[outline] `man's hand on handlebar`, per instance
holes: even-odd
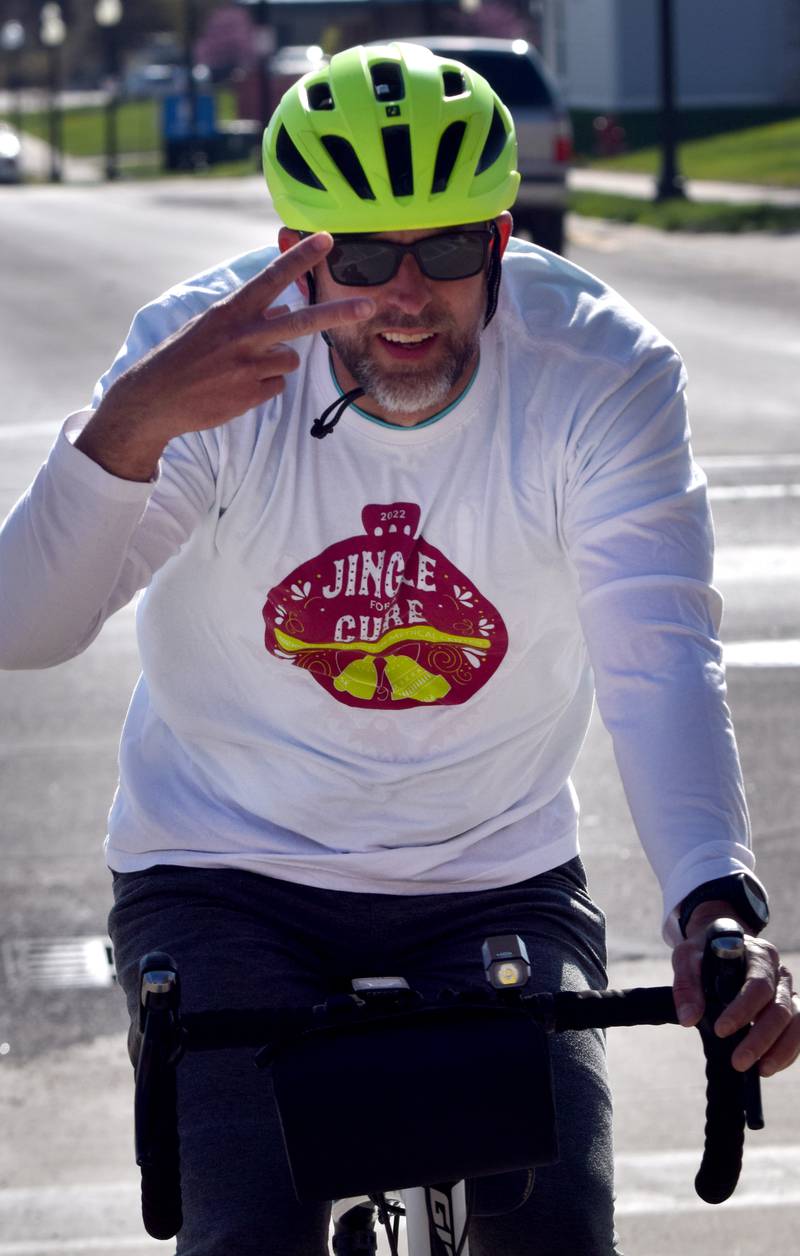
[[[726,1037],[751,1025],[750,1030],[731,1056],[734,1067],[742,1073],[757,1062],[761,1076],[769,1076],[792,1065],[800,1053],[800,995],[795,994],[792,975],[781,961],[776,947],[766,939],[749,936],[745,930],[747,968],[745,981],[740,992],[717,1021],[714,1028],[719,1037]],[[685,1026],[696,1026],[704,1014],[704,1000],[700,975],[706,929],[711,921],[720,917],[737,917],[725,903],[702,903],[689,919],[686,939],[673,950],[673,992],[680,1023]]]

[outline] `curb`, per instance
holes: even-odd
[[[725,202],[733,204],[767,204],[786,207],[800,207],[800,188],[781,188],[762,185],[705,180],[686,180],[684,186],[689,199],[701,202]],[[657,177],[652,175],[584,169],[572,169],[567,177],[570,190],[602,192],[652,200],[656,195]]]

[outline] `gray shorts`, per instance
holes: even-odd
[[[352,976],[401,975],[424,994],[482,983],[481,944],[487,935],[517,932],[525,939],[533,966],[531,990],[605,988],[605,918],[589,897],[579,858],[527,881],[500,889],[436,895],[400,896],[339,892],[298,885],[247,872],[160,866],[141,873],[114,874],[115,905],[108,921],[119,975],[134,1026],[138,1013],[138,961],[149,950],[165,950],[174,957],[181,971],[183,1007],[188,1011],[312,1004],[347,986]],[[254,1070],[251,1050],[188,1053],[177,1070],[184,1215],[176,1252],[181,1256],[321,1256],[327,1252],[328,1213],[324,1207],[298,1205],[292,1190],[267,1074]],[[611,1106],[602,1033],[590,1032],[560,1034],[551,1045],[557,1114],[560,1162],[538,1169],[528,1203],[503,1217],[475,1218],[470,1232],[471,1252],[482,1256],[614,1256]]]

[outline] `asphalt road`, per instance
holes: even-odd
[[[0,674],[0,840],[3,860],[0,1003],[0,1256],[49,1256],[54,1253],[170,1250],[137,1237],[135,1182],[130,1153],[128,1073],[121,1042],[124,1019],[120,999],[111,988],[24,991],[13,979],[23,942],[104,935],[109,889],[100,846],[113,785],[118,731],[137,669],[130,612],[122,611],[85,656],[46,673]],[[723,634],[730,661],[730,689],[762,874],[773,895],[775,941],[790,953],[800,951],[800,915],[796,907],[800,675],[800,457],[798,377],[800,319],[795,278],[800,271],[800,237],[675,237],[582,221],[574,223],[571,257],[615,286],[680,347],[689,367],[695,448],[710,477],[718,535],[717,579],[727,602]],[[4,277],[0,309],[0,512],[4,513],[35,472],[63,416],[86,403],[94,380],[115,354],[136,306],[206,264],[273,239],[277,225],[257,179],[238,182],[185,180],[98,188],[0,189]],[[737,1197],[717,1210],[692,1203],[691,1182],[701,1126],[701,1079],[693,1036],[678,1030],[637,1030],[612,1041],[610,1059],[618,1107],[620,1227],[628,1252],[659,1256],[680,1243],[709,1252],[716,1243],[744,1256],[776,1251],[800,1218],[797,1087],[788,1074],[767,1085],[767,1124]],[[658,928],[659,897],[629,820],[606,733],[594,722],[575,778],[583,801],[583,847],[593,889],[609,916],[613,981],[624,985],[670,980]]]

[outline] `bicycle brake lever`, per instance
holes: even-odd
[[[707,1007],[703,1020],[705,1029],[713,1034],[714,1023],[727,1005],[735,998],[742,986],[746,972],[746,956],[743,931],[736,921],[723,919],[714,922],[708,929],[702,972],[703,987],[706,993]],[[742,1096],[747,1128],[751,1130],[764,1129],[764,1123],[759,1067],[755,1063],[744,1075]],[[731,1052],[746,1035],[747,1027],[730,1036]]]
[[[712,923],[707,930],[701,972],[706,1005],[705,1013],[698,1027],[703,1041],[707,1066],[707,1103],[705,1148],[701,1165],[695,1180],[697,1194],[708,1203],[719,1203],[730,1197],[735,1189],[741,1168],[745,1124],[752,1129],[763,1128],[760,1095],[760,1081],[757,1064],[742,1075],[731,1064],[732,1052],[749,1031],[746,1027],[725,1038],[717,1037],[714,1026],[720,1014],[738,993],[746,974],[746,949],[743,931],[736,921],[723,918]]]

